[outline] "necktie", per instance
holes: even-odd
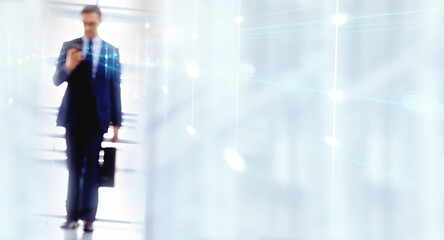
[[[93,44],[91,39],[90,38],[89,43],[87,50],[86,61],[89,67],[91,74],[91,78],[93,74],[93,59],[92,52]]]

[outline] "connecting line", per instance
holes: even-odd
[[[167,0],[165,4],[166,11],[165,18],[165,32],[164,36],[165,46],[164,52],[165,50],[164,57],[164,72],[163,87],[167,87],[168,89],[168,81],[169,75],[168,71],[169,59],[168,57],[169,53],[169,39],[170,35],[169,33],[169,29],[170,11],[169,13],[170,7],[170,2],[171,1]],[[165,112],[166,112],[167,106],[167,94],[168,93],[164,92],[164,99],[163,103]]]
[[[240,115],[239,119],[257,127],[269,130],[281,136],[286,137],[294,141],[299,142],[316,149],[326,153],[330,152],[329,148],[324,148],[325,145],[317,144],[301,138],[294,134],[289,133],[283,130],[270,126],[270,125],[279,126],[263,120],[258,119],[256,120]],[[365,163],[365,158],[361,161],[355,159],[342,154],[336,156],[340,159],[343,159],[360,166],[366,169],[380,173],[390,177],[394,179],[408,184],[412,186],[432,193],[440,197],[444,197],[444,193],[433,189],[416,182],[390,172],[383,169],[375,167]],[[201,106],[206,106],[208,109],[217,111],[227,116],[232,117],[234,116],[234,113],[222,108],[222,107],[204,100],[205,99],[200,99],[195,102]],[[185,94],[181,94],[177,92],[171,92],[176,96],[186,98],[190,95]],[[178,126],[182,126],[182,122],[176,119],[169,119]],[[153,109],[159,111],[157,112],[162,112],[162,109],[160,108],[153,107]],[[157,87],[161,89],[161,85],[152,85]],[[405,169],[393,169],[397,170],[410,171]],[[297,133],[293,129],[288,132]],[[424,178],[426,176],[415,174],[416,175]],[[205,139],[204,135],[201,139]],[[207,140],[206,144],[210,143]]]
[[[192,100],[191,109],[191,116],[192,114],[191,119],[192,117],[191,121],[191,125],[195,130],[194,125],[194,100],[195,84],[195,79],[193,76],[192,81],[192,97],[191,102]]]
[[[258,15],[249,17],[248,19],[252,19],[256,18],[267,17],[274,15],[280,15],[288,13],[293,13],[295,12],[307,10],[315,8],[320,8],[322,7],[334,5],[334,4],[329,3],[331,4],[321,4],[298,8],[292,9],[282,10],[284,11],[273,12],[266,14]],[[355,0],[345,0],[341,2],[344,3],[357,1]]]
[[[198,37],[194,34],[197,34],[197,1],[199,0],[194,0],[194,18],[193,37],[193,59],[192,64],[193,62],[193,67],[195,67],[196,61],[196,37]],[[192,95],[191,102],[192,100],[191,107],[191,125],[193,128],[194,130],[194,101],[195,83],[195,78],[196,77],[192,76]]]
[[[439,8],[433,8],[414,10],[397,12],[385,13],[371,15],[352,17],[349,18],[351,19],[355,19],[372,18],[377,17],[390,16],[407,14],[411,14],[428,12],[433,11],[440,11],[444,10],[444,8],[443,7]]]
[[[149,28],[146,28],[145,33],[145,59],[144,76],[144,84],[146,84],[146,86],[149,84],[148,79],[148,70],[147,63],[152,61],[147,60],[149,59],[149,50],[148,52],[149,46],[149,41],[148,43],[149,35]],[[145,87],[145,96],[149,96],[151,94],[148,94],[148,87]]]
[[[235,149],[237,152],[238,148],[238,122],[239,102],[239,90],[240,70],[240,29],[241,21],[237,22],[238,26],[238,37],[237,41],[238,41],[237,47],[238,45],[237,54],[237,67],[236,86],[236,105],[235,132]],[[237,18],[241,16],[241,0],[239,0],[239,4],[238,14]]]
[[[6,22],[7,26],[6,28],[7,30],[7,57],[8,55],[7,70],[8,88],[8,92],[7,92],[9,96],[8,97],[9,99],[12,95],[12,79],[11,79],[13,74],[12,71],[12,66],[11,58],[12,60],[12,55],[11,50],[12,52],[11,41],[11,29],[10,31],[11,26],[10,22],[10,18],[7,18]],[[42,41],[42,45],[44,42],[46,41]]]
[[[261,84],[265,84],[271,86],[281,87],[287,89],[293,89],[314,92],[321,94],[328,94],[328,91],[321,88],[311,88],[304,86],[300,86],[292,84],[282,83],[276,82],[278,83],[268,81],[258,80],[247,78],[239,78],[243,81],[253,82]],[[384,99],[380,98],[364,96],[350,94],[346,94],[348,99],[353,98],[373,102],[392,105],[397,106],[403,106],[402,102],[398,101],[392,101],[388,99]],[[173,71],[183,71],[183,67],[169,67],[168,70]],[[274,78],[274,75],[257,75],[259,79],[259,77],[266,78]],[[206,73],[206,75],[218,77],[222,75],[211,73]],[[163,87],[157,84],[150,83],[150,85],[162,88]],[[282,78],[284,79],[295,80],[294,78]]]
[[[333,231],[334,209],[334,204],[335,194],[334,190],[335,186],[335,143],[332,144],[331,177],[331,192],[330,215],[330,234],[332,235]],[[337,76],[338,54],[338,29],[339,23],[335,22],[336,26],[335,37],[335,54],[334,77],[334,91],[336,91],[337,87]],[[335,142],[336,139],[336,106],[337,100],[338,99],[334,98],[333,115],[333,132],[332,137]],[[337,0],[336,5],[336,16],[338,16],[339,12],[339,0]]]

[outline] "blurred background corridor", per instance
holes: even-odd
[[[0,240],[147,239],[226,239],[233,240],[256,239],[345,239],[349,240],[444,239],[444,107],[444,2],[440,0],[330,0],[66,0],[0,0],[0,142]],[[124,116],[119,143],[112,143],[107,133],[103,146],[117,147],[116,187],[100,188],[98,214],[94,234],[85,234],[81,231],[64,231],[58,227],[64,221],[68,173],[66,166],[64,128],[56,127],[55,118],[66,87],[55,87],[52,81],[56,61],[63,42],[84,35],[79,11],[87,4],[99,4],[104,19],[99,29],[99,36],[120,49],[122,68],[122,105]]]

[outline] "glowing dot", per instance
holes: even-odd
[[[105,57],[105,59],[108,59],[108,54],[106,54]]]
[[[200,70],[198,65],[194,63],[192,63],[188,65],[186,71],[189,76],[193,78],[195,78],[199,76],[200,74]]]
[[[188,127],[187,125],[187,130],[190,135],[193,136],[195,135],[195,130],[190,124]]]
[[[233,168],[238,171],[242,171],[245,169],[245,165],[244,161],[240,155],[235,151],[230,149],[226,149],[224,153],[224,156],[228,164]]]
[[[193,33],[192,36],[193,39],[196,39],[197,37],[197,33]]]
[[[163,86],[163,89],[162,89],[165,94],[168,94],[169,92],[169,88],[167,86]]]
[[[346,22],[347,18],[344,14],[339,14],[335,15],[332,19],[332,23],[337,25],[344,24]]]
[[[139,97],[137,93],[134,93],[134,98],[137,99],[139,98],[137,97]]]
[[[11,104],[12,104],[14,100],[11,96],[11,98],[9,98],[8,103]]]
[[[150,26],[150,23],[148,22],[145,23],[145,27],[147,30]]]
[[[333,146],[337,146],[338,143],[336,139],[332,137],[326,137],[325,140],[327,143]]]
[[[26,55],[25,58],[28,59],[29,59],[29,55]]]
[[[243,21],[243,17],[242,16],[238,16],[235,18],[235,22],[238,24],[239,24]]]
[[[344,97],[342,93],[343,92],[341,92],[337,90],[333,90],[329,92],[329,95],[332,99],[337,100],[342,100]]]
[[[22,59],[18,59],[17,62],[18,64],[22,64]]]

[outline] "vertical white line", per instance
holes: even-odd
[[[169,88],[168,86],[169,68],[169,61],[168,57],[169,51],[169,39],[170,35],[169,30],[169,19],[170,1],[166,0],[166,6],[165,25],[165,32],[164,36],[165,38],[164,42],[165,46],[164,61],[164,79],[163,86],[162,88],[166,87]],[[163,101],[164,107],[164,114],[166,114],[167,100],[167,92],[166,94],[163,88],[164,93],[164,103]]]
[[[238,122],[239,102],[239,89],[240,69],[240,31],[241,21],[235,21],[238,25],[237,54],[237,67],[236,86],[236,108],[235,127],[235,149],[237,152],[238,148]],[[238,3],[238,15],[236,19],[240,18],[241,14],[241,0],[239,0]]]
[[[7,40],[7,52],[8,60],[7,65],[8,71],[7,75],[8,83],[8,100],[12,95],[12,65],[12,60],[13,60],[11,51],[12,51],[11,41],[10,18],[8,17],[6,21]]]
[[[193,36],[192,34],[193,40],[193,62],[192,60],[193,66],[191,67],[196,67],[196,47],[197,29],[197,0],[194,0],[194,19]],[[192,116],[191,125],[193,128],[194,130],[194,101],[195,83],[195,78],[196,77],[192,76],[192,108],[191,112]]]
[[[196,44],[196,36],[195,38],[194,34],[197,34],[197,7],[198,1],[196,0],[194,0],[194,16],[193,37],[193,63],[195,63]]]
[[[148,150],[148,156],[150,160],[150,164],[148,164],[147,169],[148,173],[146,179],[147,184],[145,188],[146,189],[145,194],[145,225],[146,229],[145,236],[146,239],[153,239],[153,221],[154,219],[153,214],[155,206],[154,207],[155,191],[155,182],[156,178],[155,171],[152,171],[152,166],[156,166],[155,148],[149,143]],[[152,67],[151,66],[151,61],[149,61],[149,42],[150,28],[149,23],[150,25],[150,17],[145,23],[145,57],[144,76],[144,80],[145,92],[143,100],[144,104],[149,100],[148,97],[152,94],[149,94],[148,73],[148,67]],[[152,77],[151,82],[153,83]],[[146,25],[148,22],[148,27]],[[150,65],[147,65],[148,62]],[[153,74],[150,75],[153,76]]]
[[[335,185],[335,153],[336,131],[336,107],[337,99],[333,98],[334,101],[333,106],[333,124],[332,128],[333,130],[332,137],[334,141],[332,145],[332,153],[331,158],[332,156],[331,175],[331,192],[330,213],[330,234],[332,238],[333,231],[334,209],[334,203],[335,195],[334,191]],[[334,92],[336,92],[337,86],[337,76],[338,54],[338,22],[333,22],[336,24],[335,37],[335,54],[334,77]],[[338,16],[339,12],[339,0],[337,0],[336,3],[336,16]]]
[[[193,76],[192,81],[192,104],[191,108],[192,106],[191,113],[192,117],[191,121],[191,125],[193,128],[194,130],[194,94],[195,88],[194,90],[195,86],[195,79]]]
[[[147,28],[145,24],[145,58],[144,75],[145,95],[146,97],[149,88],[148,87],[148,67],[149,67],[147,63],[151,64],[151,62],[149,60],[149,44],[148,40],[149,36],[149,27]],[[150,21],[151,20],[148,20],[148,24]]]
[[[140,27],[138,27],[136,31],[136,52],[139,53],[140,51]],[[139,84],[140,72],[139,68],[137,66],[136,70],[136,74],[134,86],[135,85],[137,86]],[[136,61],[138,64],[139,60],[139,54],[137,54],[136,57]]]

